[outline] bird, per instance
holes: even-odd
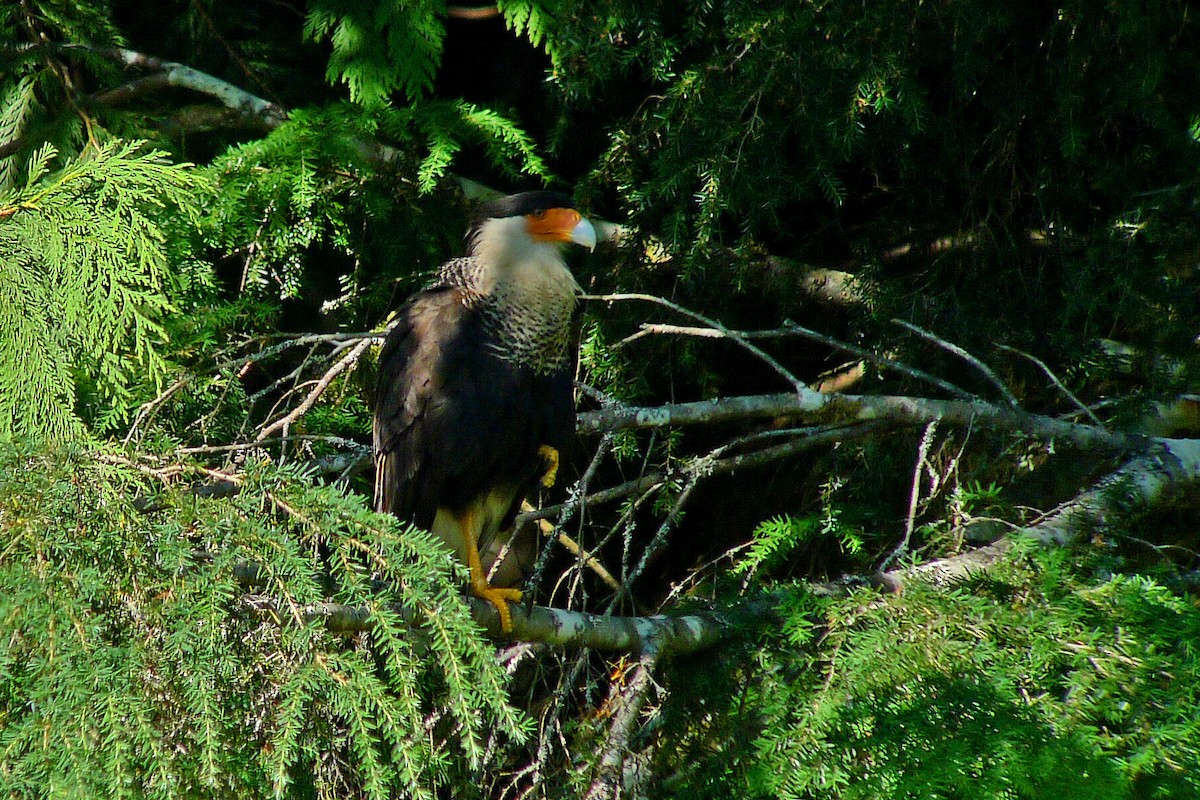
[[[493,541],[502,541],[524,500],[542,486],[555,484],[562,452],[573,442],[575,423],[573,376],[578,353],[572,326],[580,288],[564,260],[563,246],[572,243],[595,250],[596,230],[566,194],[544,190],[519,193],[480,204],[471,217],[465,256],[445,262],[432,282],[399,308],[379,356],[373,420],[376,509],[428,530],[469,566],[471,592],[496,606],[503,634],[512,632],[511,602],[520,602],[522,591],[490,584],[480,556]]]

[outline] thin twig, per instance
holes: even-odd
[[[553,530],[562,530],[577,510],[582,511],[584,507],[580,500],[587,495],[587,488],[613,444],[616,434],[606,434],[601,440],[587,468],[571,489],[568,500],[564,503]],[[529,585],[534,587],[539,584],[549,558],[551,547],[555,540],[551,537],[541,549],[530,576]]]
[[[820,343],[833,349],[853,355],[884,369],[889,369],[935,386],[960,399],[972,399],[973,395],[951,383],[926,372],[810,329],[794,324],[775,329],[752,331],[731,331],[748,340],[799,337]],[[639,331],[617,343],[616,347],[623,346],[649,334],[690,336],[708,338],[724,338],[719,331],[708,328],[652,323],[641,323]]]
[[[337,376],[354,364],[371,343],[372,339],[364,339],[354,346],[350,352],[328,369],[301,403],[285,416],[263,429],[256,438],[256,441],[262,441],[270,437],[275,432],[285,428],[308,411],[322,395]]]
[[[266,446],[285,443],[291,441],[311,441],[322,442],[358,451],[371,450],[370,446],[344,437],[324,434],[293,434],[285,437],[276,437],[258,440],[251,442],[240,442],[223,445],[209,445],[177,448],[174,453],[181,455],[213,454],[252,449],[261,449]]]
[[[915,521],[920,495],[921,477],[937,427],[937,421],[933,420],[927,424],[918,447],[916,462],[914,466],[911,489],[903,539],[882,562],[879,571],[884,572],[900,557],[908,551],[915,528]]]
[[[945,340],[926,330],[906,320],[894,318],[892,322],[914,333],[966,361],[974,367],[992,383],[1011,407],[1015,409],[1020,407],[1019,402],[1008,388],[988,366],[961,347]]]
[[[133,438],[139,426],[147,422],[159,408],[177,393],[189,384],[193,377],[190,373],[179,378],[155,398],[141,405],[136,414],[128,432],[122,441],[122,445],[129,445]]]
[[[1057,388],[1084,414],[1096,425],[1103,428],[1104,424],[1094,413],[1090,408],[1078,399],[1043,361],[1033,355],[1013,347],[1001,344],[995,344],[997,348],[1005,351],[1014,353],[1027,359],[1037,365],[1043,371],[1053,384]]]
[[[582,497],[577,500],[565,502],[522,513],[516,519],[515,525],[520,526],[526,522],[549,519],[560,514],[569,507],[581,505],[586,508],[617,500],[652,489],[666,481],[666,476],[661,472],[653,472],[632,480],[619,484],[608,489],[600,490]]]
[[[604,295],[582,295],[581,299],[601,302],[638,301],[657,304],[702,323],[738,344],[761,360],[789,383],[800,397],[805,397],[817,392],[800,380],[778,361],[747,340],[736,331],[732,331],[719,322],[664,298],[653,295],[634,293],[620,293]]]

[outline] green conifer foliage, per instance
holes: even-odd
[[[240,475],[234,493],[205,499],[168,486],[116,456],[46,455],[5,446],[0,453],[0,525],[4,531],[0,573],[0,793],[8,797],[430,797],[459,770],[480,763],[491,725],[523,736],[523,722],[507,704],[502,670],[475,631],[444,552],[427,536],[367,511],[361,498],[310,483],[295,472],[252,465]],[[328,599],[367,610],[377,623],[368,631],[350,637],[333,634],[312,610]],[[395,601],[411,612],[411,620],[401,619]]]
[[[174,213],[194,216],[202,184],[185,166],[166,163],[159,152],[140,152],[138,143],[113,142],[86,152],[51,175],[49,167],[56,154],[53,146],[43,146],[29,165],[23,185],[0,196],[0,434],[62,439],[82,431],[81,412],[101,424],[126,410],[132,380],[156,382],[163,375],[161,317],[171,310],[164,292],[163,230],[156,216],[169,207]],[[95,408],[77,409],[76,388],[83,383],[94,397]]]
[[[401,0],[319,0],[311,4],[306,23],[306,34],[313,39],[330,38],[333,49],[326,74],[331,82],[338,81],[347,84],[352,101],[370,106],[386,104],[392,92],[403,90],[409,99],[421,98],[432,86],[440,58],[445,29],[441,16],[445,10],[445,2],[424,0],[420,2]]]
[[[902,594],[881,598],[873,588],[836,601],[799,593],[783,604],[785,623],[750,652],[739,655],[740,667],[714,679],[711,664],[681,679],[667,725],[687,729],[664,753],[663,771],[682,775],[674,796],[867,800],[1002,798],[1006,800],[1060,798],[1194,797],[1200,790],[1200,725],[1195,714],[1200,663],[1192,643],[1200,629],[1200,615],[1189,597],[1140,574],[1105,575],[1094,554],[1028,551],[1019,547],[1016,556],[985,573],[946,587],[913,581]],[[686,697],[692,683],[704,698],[728,697],[724,712],[694,715]]]

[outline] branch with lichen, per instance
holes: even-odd
[[[992,429],[1041,438],[1069,442],[1081,447],[1125,451],[1142,450],[1150,444],[1152,438],[1142,435],[1118,432],[980,401],[947,400],[910,396],[821,394],[814,392],[804,395],[785,393],[729,397],[645,407],[609,407],[578,414],[577,432],[584,434],[626,430],[710,425],[759,419],[801,419],[828,424],[889,420],[900,424],[923,425],[935,420],[961,426],[987,426]]]

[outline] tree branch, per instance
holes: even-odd
[[[658,654],[651,650],[643,652],[623,690],[618,691],[617,685],[613,684],[613,704],[616,709],[612,716],[610,730],[597,766],[596,774],[585,796],[585,800],[605,800],[610,797],[616,800],[622,796],[623,776],[630,740],[636,729],[638,720],[654,682],[652,675],[658,661]]]
[[[1101,421],[1090,408],[1083,403],[1066,387],[1045,362],[1030,354],[1016,348],[1001,344],[995,344],[998,349],[1021,356],[1038,366],[1049,379],[1054,386],[1097,426],[1104,427]]]
[[[869,351],[801,326],[793,324],[776,329],[752,331],[733,331],[747,340],[798,337],[805,338],[872,363],[882,369],[889,369],[935,386],[960,399],[972,399],[972,395],[949,382],[923,371]],[[621,347],[647,335],[682,335],[706,338],[727,338],[719,329],[650,323],[642,323],[638,331],[617,343],[616,347]]]
[[[899,591],[907,580],[920,580],[940,585],[955,583],[988,568],[1006,555],[1018,538],[1025,538],[1047,547],[1065,546],[1076,540],[1081,532],[1103,532],[1114,515],[1153,508],[1162,501],[1170,489],[1185,485],[1200,483],[1200,440],[1158,439],[1156,451],[1134,458],[1034,524],[1020,528],[996,542],[957,555],[887,572],[868,578],[852,576],[824,584],[810,584],[810,588],[820,594],[838,594],[868,583]]]
[[[718,424],[757,419],[807,419],[829,423],[877,420],[890,420],[894,423],[924,425],[935,420],[965,426],[984,424],[996,429],[1047,439],[1066,441],[1084,448],[1133,451],[1145,448],[1152,439],[1144,435],[1116,432],[979,401],[970,402],[889,395],[822,395],[816,392],[802,396],[789,393],[765,395],[738,396],[650,407],[613,407],[580,413],[577,418],[577,431],[582,434],[624,430]]]
[[[536,606],[515,606],[510,637],[521,641],[670,657],[707,649],[744,626],[776,619],[778,599],[769,595],[746,600],[718,611],[711,610],[680,616],[617,617]],[[1019,534],[1045,546],[1063,546],[1074,540],[1080,531],[1103,530],[1112,515],[1155,506],[1173,487],[1200,482],[1200,440],[1154,439],[1154,450],[1133,459],[1037,523],[1019,530]],[[960,555],[870,576],[848,576],[833,582],[808,584],[808,590],[820,595],[841,594],[866,584],[897,590],[909,579],[949,584],[990,566],[1007,553],[1014,540],[1010,537]],[[321,620],[333,631],[344,633],[369,630],[373,623],[369,609],[327,602],[301,608],[299,621]],[[102,461],[128,465],[164,480],[192,470],[218,481],[218,488],[236,491],[239,476],[207,468],[172,465],[151,468],[118,456],[100,455]],[[474,619],[491,638],[502,638],[499,615],[492,603],[473,597],[467,599]],[[237,579],[249,588],[262,582],[256,566],[248,563],[235,570]],[[275,611],[273,599],[247,593],[244,601],[260,611]],[[268,497],[279,510],[293,517],[297,512],[275,497]],[[388,607],[409,620],[413,613],[401,603],[393,603]]]
[[[538,606],[513,608],[511,637],[521,641],[670,657],[707,649],[748,624],[767,622],[777,617],[778,597],[767,595],[740,602],[723,610],[672,616],[625,617],[593,614]],[[1049,547],[1062,546],[1074,541],[1080,531],[1102,530],[1112,514],[1155,506],[1172,487],[1200,482],[1200,440],[1161,440],[1157,451],[1133,459],[1037,523],[1018,530],[1017,534]],[[940,584],[952,584],[993,565],[1012,548],[1013,536],[959,555],[869,576],[856,575],[825,583],[809,583],[807,589],[819,595],[842,594],[865,585],[875,585],[898,591],[906,581],[919,580]],[[304,620],[321,620],[336,632],[358,632],[372,627],[369,610],[332,603],[321,603],[303,608]],[[492,638],[502,638],[499,614],[489,601],[468,597],[473,617]],[[253,584],[255,572],[251,567],[239,573],[239,580]],[[249,594],[254,607],[270,606],[270,600]],[[390,608],[407,619],[412,613],[399,603]]]
[[[1015,409],[1020,407],[1019,402],[1009,389],[987,365],[961,347],[945,340],[908,321],[900,319],[892,319],[893,323],[901,326],[966,361],[988,379],[997,389],[1010,407]]]
[[[284,430],[293,422],[305,413],[320,397],[336,377],[356,362],[371,343],[372,339],[367,338],[361,340],[344,356],[325,372],[302,402],[286,415],[263,428],[255,439],[260,442],[268,438],[277,431]]]
[[[678,616],[625,617],[594,614],[540,606],[512,606],[512,630],[509,634],[502,633],[498,611],[493,604],[480,598],[466,597],[472,616],[489,637],[605,651],[633,653],[653,652],[664,658],[707,649],[729,635],[735,627],[774,616],[775,603],[758,599],[744,603],[726,613],[707,612]],[[370,630],[374,623],[369,609],[332,602],[322,602],[301,607],[302,622],[321,621],[333,633],[355,633]],[[277,605],[273,598],[249,592],[242,601],[259,612],[277,613]],[[416,623],[413,610],[401,603],[388,603],[388,609],[407,621]],[[247,565],[238,572],[238,580],[251,585],[261,579],[253,565]]]
[[[747,340],[740,332],[731,330],[717,321],[658,296],[638,293],[620,293],[604,295],[582,295],[580,299],[603,302],[628,301],[639,301],[657,304],[702,323],[723,336],[733,341],[757,357],[793,386],[796,393],[802,397],[819,394],[800,380],[775,359]]]

